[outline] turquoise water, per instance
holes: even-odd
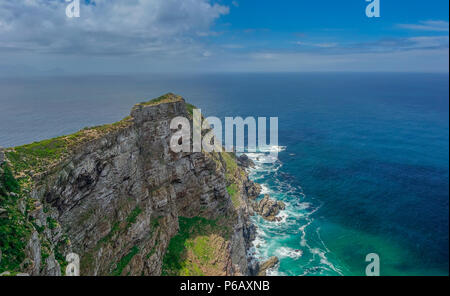
[[[381,275],[447,275],[449,262],[448,250],[449,180],[449,102],[448,75],[420,74],[221,74],[192,76],[168,75],[126,77],[111,76],[0,80],[0,146],[12,146],[73,132],[85,127],[115,121],[127,115],[132,104],[171,91],[181,94],[190,102],[201,107],[204,115],[227,116],[279,116],[279,161],[269,164],[258,163],[257,169],[251,172],[251,177],[263,185],[265,192],[287,204],[287,209],[281,213],[282,222],[268,223],[254,216],[258,231],[256,254],[263,259],[273,255],[280,257],[280,265],[270,274],[289,275],[363,275],[366,267],[365,256],[369,253],[377,253],[381,257]]]

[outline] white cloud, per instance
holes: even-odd
[[[318,47],[321,48],[330,48],[337,47],[339,44],[335,42],[328,42],[320,43],[302,42],[298,42],[295,44],[302,46]]]
[[[449,32],[449,23],[448,21],[436,20],[430,20],[426,21],[422,21],[417,24],[402,24],[396,25],[401,28],[410,30],[427,31]]]
[[[0,5],[0,50],[67,53],[78,53],[107,55],[114,54],[130,54],[189,48],[196,47],[194,40],[200,36],[212,36],[211,28],[216,20],[221,16],[229,12],[229,8],[207,0],[118,0],[114,1],[106,0],[95,0],[95,5],[81,5],[81,17],[71,19],[66,17],[65,10],[67,4],[62,1],[48,0],[1,0]]]

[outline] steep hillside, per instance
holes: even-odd
[[[14,148],[9,148],[0,153],[1,170],[0,175],[0,247],[1,253],[0,272],[25,273],[32,275],[60,275],[66,268],[65,256],[72,251],[81,256],[81,275],[248,275],[257,272],[247,256],[254,230],[248,219],[251,209],[249,199],[258,194],[258,188],[251,182],[243,169],[238,164],[233,153],[174,153],[168,148],[173,131],[169,127],[170,121],[177,116],[191,117],[192,105],[188,105],[181,97],[169,93],[157,99],[134,106],[129,117],[117,123],[86,129],[74,134]]]

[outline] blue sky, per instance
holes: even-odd
[[[449,3],[445,0],[420,1],[416,0],[381,0],[381,18],[367,18],[364,12],[368,3],[364,0],[315,0],[281,0],[277,1],[259,0],[96,0],[82,1],[80,18],[69,19],[65,14],[66,3],[61,0],[1,0],[0,5],[0,75],[29,75],[85,73],[197,72],[213,71],[252,72],[295,71],[345,71],[448,72],[449,27],[448,22]]]

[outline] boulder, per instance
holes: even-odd
[[[261,264],[259,268],[258,275],[259,276],[266,276],[267,274],[267,270],[268,270],[274,267],[279,263],[279,259],[275,256],[273,256],[266,261]]]
[[[260,203],[255,203],[254,206],[254,210],[264,218],[265,220],[270,221],[279,221],[282,220],[278,217],[276,217],[280,212],[280,211],[285,209],[285,205],[283,202],[274,200],[270,198],[271,197],[267,194],[266,194],[263,199],[258,202]]]
[[[260,195],[261,191],[261,185],[257,183],[252,182],[248,181],[250,182],[246,182],[245,187],[247,194],[247,196],[251,199],[255,199]]]
[[[244,154],[237,158],[238,162],[242,167],[247,168],[254,168],[255,166],[254,162],[246,155]]]

